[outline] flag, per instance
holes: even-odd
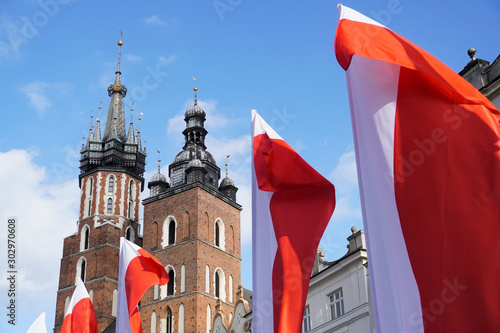
[[[333,185],[309,165],[253,110],[252,115],[253,159],[252,175],[253,255],[253,328],[255,333],[300,333],[306,298],[312,269],[319,242],[333,212],[335,205],[335,190]]]
[[[67,309],[60,333],[99,333],[96,316],[92,302],[83,281],[79,278]]]
[[[151,254],[135,244],[122,237],[120,240],[120,254],[119,265],[118,288],[117,310],[116,325],[116,332],[125,333],[135,333],[142,332],[141,320],[138,308],[138,303],[148,288],[154,285],[163,285],[168,283],[169,277],[167,272],[161,262]]]
[[[33,323],[29,328],[28,327],[27,333],[47,333],[45,321],[45,317],[46,313],[44,311]]]
[[[346,7],[339,5],[339,20],[335,40],[335,52],[339,63],[346,71],[362,207],[366,234],[373,305],[378,332],[500,332],[500,285],[497,280],[500,272],[500,262],[491,259],[499,256],[498,236],[500,232],[500,177],[499,114],[491,102],[456,73],[424,50],[376,22]]]

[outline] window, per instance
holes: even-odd
[[[219,272],[216,272],[215,275],[215,297],[218,298],[220,297],[220,281]]]
[[[303,319],[303,332],[308,332],[311,330],[311,326],[310,309],[308,305],[305,308]]]
[[[173,332],[172,327],[172,312],[170,308],[167,308],[166,321],[166,333],[171,333]]]
[[[172,245],[174,245],[176,240],[176,231],[177,223],[175,217],[171,215],[169,215],[165,220],[163,223],[162,231],[162,240],[161,245],[163,248]]]
[[[109,179],[108,184],[108,192],[110,193],[114,193],[114,178],[112,175]]]
[[[208,293],[209,293],[209,289],[210,275],[210,270],[208,264],[206,267],[206,281],[205,292]]]
[[[344,309],[343,292],[341,288],[329,296],[331,316],[332,320],[344,315]]]
[[[110,197],[107,202],[107,214],[112,214],[113,202],[113,201]]]
[[[81,234],[80,251],[83,251],[89,249],[89,239],[90,229],[88,225],[84,225],[81,230]]]
[[[224,225],[221,219],[219,218],[215,221],[214,230],[214,242],[215,246],[220,248],[223,250],[225,249],[224,238],[224,233],[225,235],[224,229]]]
[[[226,301],[225,277],[225,275],[223,271],[219,268],[218,267],[215,271],[214,276],[214,295],[216,298],[220,298],[222,301]]]
[[[79,279],[80,279],[84,282],[85,282],[86,270],[86,259],[83,257],[82,257],[78,260],[76,269],[75,286],[78,280]]]
[[[128,214],[128,218],[134,220],[134,208],[135,190],[135,184],[133,180],[131,180],[129,184],[129,195]]]
[[[167,296],[173,296],[174,294],[174,282],[175,274],[172,268],[168,273],[169,275],[169,280],[167,286]]]
[[[219,225],[217,222],[215,225],[215,244],[218,248],[220,245],[220,230]]]
[[[175,234],[176,228],[175,221],[171,220],[169,224],[169,230],[168,241],[168,245],[172,245],[175,244]]]
[[[128,228],[127,226],[126,232],[126,236],[125,234],[126,239],[132,242],[136,241],[135,240],[135,233],[132,227],[130,225]]]

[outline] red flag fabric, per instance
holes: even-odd
[[[96,316],[92,302],[85,286],[82,280],[78,279],[76,286],[68,306],[60,333],[99,333]]]
[[[346,7],[339,5],[339,21],[335,41],[335,53],[340,64],[346,71],[363,215],[367,237],[371,289],[378,332],[434,333],[451,332],[500,332],[500,285],[496,278],[500,272],[500,262],[490,260],[500,254],[497,237],[500,232],[500,163],[499,114],[492,103],[461,77],[427,52],[378,23]]]
[[[142,328],[138,304],[140,300],[148,288],[155,285],[163,285],[168,283],[169,277],[167,272],[161,262],[147,251],[122,237],[120,240],[120,251],[117,307],[116,328],[116,332],[125,333],[138,333],[142,332]]]
[[[253,182],[252,186],[253,214],[253,332],[260,333],[300,333],[302,321],[312,267],[320,239],[329,221],[335,206],[335,190],[333,185],[309,165],[253,110],[252,115],[253,155]]]

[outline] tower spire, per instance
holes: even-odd
[[[131,108],[131,113],[130,124],[126,142],[129,143],[134,143],[135,139],[133,123],[133,108]]]
[[[121,84],[121,73],[120,69],[121,55],[121,47],[124,43],[120,40],[118,44],[119,49],[118,54],[117,69],[115,73],[115,82],[107,88],[108,94],[111,98],[104,133],[104,140],[105,140],[114,136],[123,142],[126,142],[125,120],[123,103],[123,99],[126,95],[127,90],[125,86]],[[115,130],[115,125],[116,127],[116,133]]]
[[[97,141],[101,141],[101,134],[100,121],[100,117],[101,107],[99,104],[98,111],[98,115],[96,121],[96,127],[94,133],[93,139]]]

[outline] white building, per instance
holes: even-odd
[[[351,227],[352,234],[348,238],[348,251],[343,257],[330,263],[324,259],[324,254],[321,249],[318,249],[310,283],[306,304],[303,322],[303,332],[317,333],[322,332],[333,332],[368,333],[374,331],[370,328],[375,326],[370,321],[370,296],[368,276],[366,246],[364,232]],[[231,332],[240,333],[252,331],[252,314],[247,302],[243,300],[243,292],[240,290],[237,297],[238,301],[235,306],[235,315],[231,314],[217,313],[214,319],[212,332],[226,333]]]
[[[347,332],[366,333],[371,331],[369,303],[370,297],[367,263],[367,257],[364,231],[351,228],[352,234],[347,239],[349,243],[347,253],[341,258],[333,262],[328,262],[324,259],[324,255],[319,248],[310,283],[306,304],[303,322],[303,332]]]

